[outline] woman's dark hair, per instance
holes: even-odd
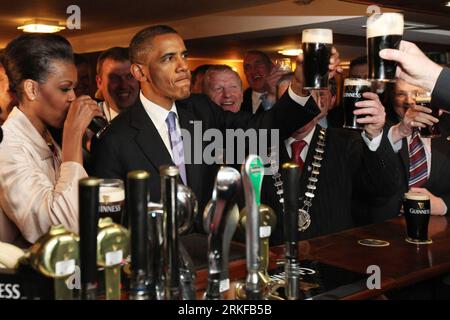
[[[69,42],[62,36],[51,34],[24,34],[12,40],[5,49],[4,54],[4,65],[10,84],[11,90],[15,92],[20,100],[23,98],[23,91],[21,84],[24,80],[29,79],[42,83],[46,81],[48,74],[52,72],[52,62],[56,60],[72,62],[73,64],[74,57],[72,48]]]

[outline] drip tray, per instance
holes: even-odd
[[[311,260],[302,260],[300,263],[301,273],[299,283],[300,300],[304,300],[308,299],[315,300],[329,300],[340,299],[355,293],[367,290],[366,282],[367,275],[350,271],[334,266]],[[268,272],[272,280],[284,280],[285,276],[284,267],[279,267]],[[285,298],[284,288],[282,287],[277,290],[278,296]]]

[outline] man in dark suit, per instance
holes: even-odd
[[[252,50],[245,54],[243,63],[244,65],[244,71],[249,87],[244,91],[243,102],[241,106],[241,110],[254,114],[257,114],[269,109],[273,106],[276,100],[276,85],[280,79],[286,72],[278,69],[273,63],[268,55],[262,51]]]
[[[287,137],[299,127],[310,121],[319,111],[313,100],[303,96],[302,72],[298,71],[290,90],[271,110],[258,116],[225,111],[203,95],[190,95],[190,73],[187,63],[187,52],[183,40],[176,31],[167,26],[153,26],[138,32],[133,38],[130,45],[131,72],[141,85],[140,97],[134,106],[120,115],[112,122],[107,134],[93,145],[94,175],[101,177],[125,179],[128,172],[132,170],[147,170],[150,174],[151,201],[160,201],[160,189],[159,166],[176,164],[179,168],[182,181],[193,189],[199,201],[200,211],[210,198],[217,167],[206,164],[202,156],[207,144],[202,138],[205,131],[209,129],[217,129],[224,133],[225,129],[240,128],[280,128],[280,137]],[[331,73],[335,72],[339,63],[338,54],[335,50],[330,65]],[[179,131],[188,132],[191,139],[184,135],[181,141]],[[299,101],[308,101],[302,106],[295,102],[291,96]]]
[[[446,114],[440,117],[439,126],[442,133],[440,137],[432,138],[417,137],[417,143],[413,143],[414,131],[421,127],[438,122],[438,120],[429,114],[429,109],[416,105],[415,97],[425,90],[409,84],[402,80],[398,79],[395,86],[394,110],[397,116],[396,124],[390,128],[388,136],[393,145],[394,151],[398,152],[398,158],[400,174],[400,184],[395,195],[387,198],[383,197],[366,198],[362,195],[357,197],[358,201],[355,205],[354,210],[359,218],[364,217],[359,224],[376,223],[397,216],[400,212],[403,200],[403,195],[409,190],[429,195],[431,204],[431,215],[443,215],[447,213],[447,209],[450,205],[450,173],[447,169],[450,165],[450,147],[447,137],[450,133],[449,118]],[[420,163],[424,165],[420,176]],[[417,160],[421,152],[423,160]],[[411,167],[411,162],[414,162],[414,167]]]
[[[364,118],[357,121],[365,125],[364,133],[336,128],[329,128],[323,133],[324,129],[317,124],[320,118],[325,115],[326,109],[309,124],[295,132],[280,148],[280,165],[287,161],[293,161],[303,167],[300,183],[300,208],[305,208],[310,217],[310,225],[302,232],[298,232],[297,241],[335,232],[354,227],[354,223],[351,213],[352,192],[356,189],[361,190],[368,195],[390,195],[394,193],[398,179],[398,170],[395,155],[383,129],[385,118],[385,113],[376,93],[365,93],[364,97],[368,100],[356,104],[361,108],[354,113],[368,115]],[[271,236],[270,240],[272,245],[283,243],[283,209],[280,201],[283,193],[276,167],[272,163],[273,175],[268,175],[264,177],[261,202],[273,208],[277,213],[277,225]],[[311,206],[304,206],[306,199]]]

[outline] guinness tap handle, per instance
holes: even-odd
[[[128,172],[127,179],[126,208],[129,219],[131,246],[130,244],[131,260],[131,265],[132,277],[130,287],[130,299],[135,300],[147,300],[149,296],[147,285],[148,251],[147,250],[147,207],[149,191],[149,173],[142,170]]]
[[[97,248],[97,227],[99,203],[99,191],[100,179],[89,177],[79,180],[79,224],[80,246],[80,260],[81,282],[81,298],[84,300],[92,300],[96,299],[97,281],[97,260],[96,256]]]
[[[284,210],[284,235],[286,246],[287,244],[286,251],[287,258],[297,259],[298,255],[297,244],[298,220],[299,198],[299,187],[301,172],[300,167],[295,163],[283,163],[281,171],[284,189],[284,204],[283,202]]]
[[[245,286],[246,295],[247,299],[262,299],[262,284],[258,273],[261,267],[260,254],[260,217],[259,213],[260,195],[264,171],[263,163],[260,157],[255,155],[249,155],[242,167],[241,173],[244,189],[247,213],[246,228],[246,243],[247,275]]]

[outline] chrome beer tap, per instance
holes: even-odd
[[[178,213],[177,188],[179,176],[179,169],[175,166],[160,166],[161,186],[161,202],[163,207],[162,228],[162,247],[163,249],[162,254],[163,272],[162,276],[163,280],[163,290],[161,298],[165,300],[178,300],[182,298],[182,294],[180,286],[180,267],[179,250],[178,227]]]
[[[235,169],[230,167],[221,167],[217,175],[210,204],[206,208],[204,215],[204,226],[209,235],[208,238],[208,284],[204,299],[213,300],[223,298],[222,293],[229,289],[228,267],[229,255],[229,249],[232,237],[236,229],[239,217],[239,212],[236,203],[236,197],[241,188],[241,181],[239,172]]]
[[[252,300],[263,299],[263,283],[259,274],[261,268],[260,249],[260,216],[259,212],[260,200],[260,194],[264,172],[264,168],[261,158],[255,155],[249,155],[242,167],[241,172],[244,190],[247,214],[246,219],[246,251],[247,275],[245,285],[239,284],[236,288],[236,294],[238,298],[242,299],[244,298]]]

